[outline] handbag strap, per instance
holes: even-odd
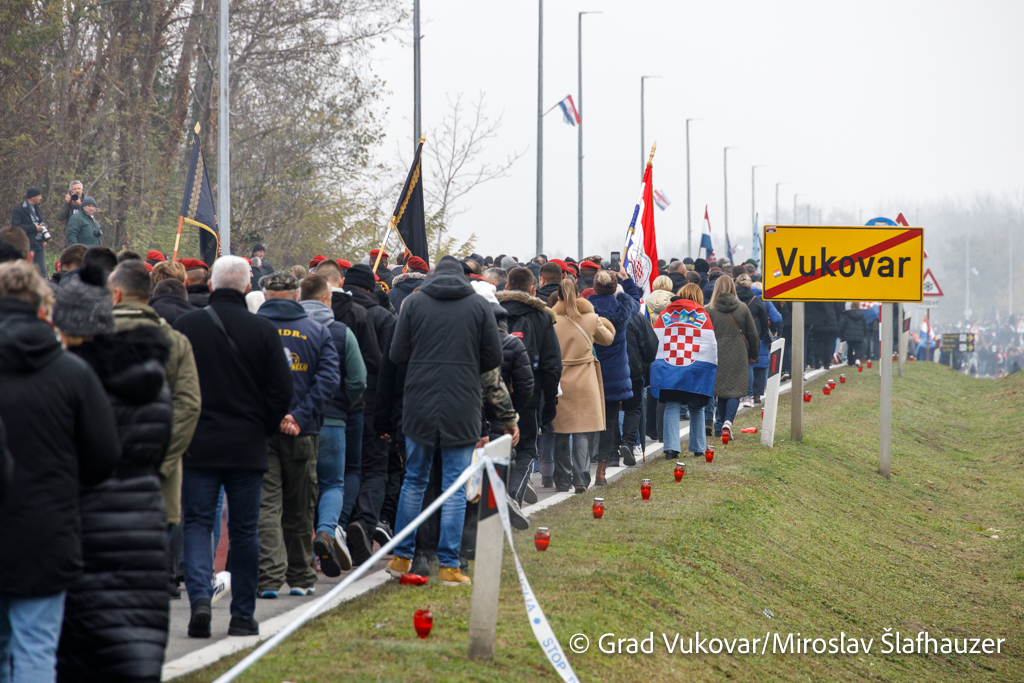
[[[744,340],[746,345],[749,353],[750,346],[749,341],[744,334],[742,329],[735,320],[731,313],[726,312],[734,324]]]
[[[588,342],[591,350],[591,356],[587,358],[563,360],[563,365],[578,365],[592,362],[596,360],[596,354],[594,348],[593,341],[590,335],[575,321],[568,316],[563,314],[566,319],[579,331]]]

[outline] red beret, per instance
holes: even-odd
[[[352,267],[352,264],[348,261],[344,259],[337,259],[336,262],[340,269],[346,270]]]
[[[153,270],[153,266],[147,262],[143,262],[147,270],[147,272],[152,272]]]
[[[250,258],[246,257],[240,257],[247,261],[247,262],[251,267],[252,263],[252,262]]]
[[[581,298],[587,299],[596,293],[593,287],[588,287],[583,290],[580,294]]]
[[[376,258],[380,252],[381,250],[377,249],[373,249],[369,254],[371,258]],[[382,255],[382,258],[387,258],[390,256],[389,255],[385,250]]]
[[[209,270],[209,267],[206,263],[199,259],[191,258],[178,259],[179,261],[187,270],[198,269],[200,268]]]
[[[567,262],[566,265],[569,271],[571,271],[575,276],[579,276],[579,266],[574,262]]]
[[[589,269],[598,270],[601,268],[597,264],[589,260],[585,260],[579,265],[580,269]]]
[[[425,273],[429,271],[429,268],[426,262],[421,258],[417,256],[412,256],[407,260],[406,266],[408,270],[416,271]]]
[[[571,271],[567,264],[563,261],[559,259],[550,259],[548,263],[553,263],[558,265],[563,272],[571,272]]]
[[[309,269],[313,269],[321,262],[327,260],[324,256],[320,255],[316,255],[309,263]]]
[[[147,253],[146,258],[147,260],[156,261],[166,261],[165,257],[162,253],[157,250],[152,250]]]

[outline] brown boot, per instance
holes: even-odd
[[[595,486],[607,486],[607,482],[605,474],[606,467],[607,461],[598,461],[597,469],[595,477]]]

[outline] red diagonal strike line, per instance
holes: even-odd
[[[875,245],[866,248],[851,255],[855,262],[860,258],[870,257],[911,240],[921,235],[921,230],[909,230]],[[822,269],[818,267],[813,274],[801,276],[769,289],[765,294],[766,298],[770,299],[787,292],[795,288],[811,282],[823,276]],[[793,267],[797,267],[796,262]]]

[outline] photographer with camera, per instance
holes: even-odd
[[[60,210],[57,215],[57,221],[63,224],[66,230],[67,224],[71,217],[80,212],[84,196],[84,188],[83,183],[79,180],[73,180],[69,185],[69,189],[64,198],[64,202]]]
[[[50,240],[51,236],[42,217],[41,211],[39,206],[42,201],[42,193],[40,189],[33,187],[28,189],[25,201],[13,210],[11,225],[22,229],[27,235],[33,256],[33,261],[40,273],[46,278],[45,244]]]
[[[73,215],[68,222],[66,232],[68,245],[82,244],[88,247],[101,246],[102,230],[99,224],[94,218],[97,207],[95,199],[91,196],[85,196],[81,203],[81,211]]]

